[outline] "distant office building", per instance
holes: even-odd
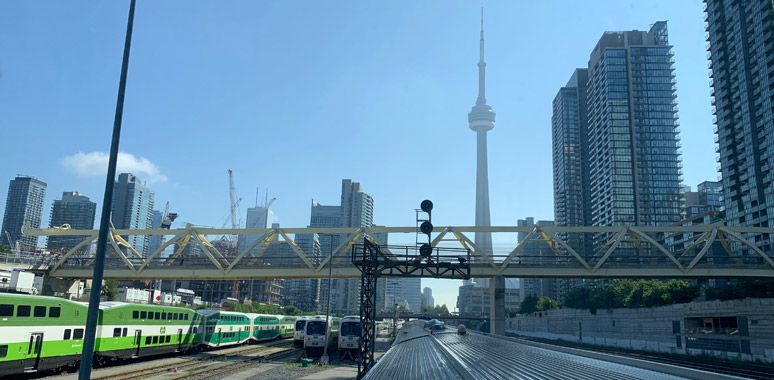
[[[371,195],[364,193],[361,184],[345,178],[342,182],[341,209],[341,227],[368,227],[373,225],[373,221],[374,201]]]
[[[367,227],[373,225],[373,198],[362,190],[361,185],[348,179],[343,179],[342,184],[341,202],[339,206],[328,206],[312,201],[310,228]],[[331,313],[335,315],[346,315],[359,314],[360,288],[360,279],[335,279],[330,282],[330,298],[328,292],[328,279],[320,279],[319,286],[318,311],[325,312],[329,301]],[[300,236],[301,241],[309,248],[312,244],[319,244],[319,262],[324,261],[341,242],[350,237],[337,234],[316,234],[312,236]],[[377,290],[378,294],[383,293],[383,287],[380,283]],[[384,302],[382,298],[377,295],[377,302]],[[315,241],[319,243],[309,243]]]
[[[435,305],[434,297],[432,295],[432,289],[428,287],[424,287],[422,295],[423,303],[423,310],[426,308],[433,308]]]
[[[58,227],[67,224],[71,229],[88,230],[93,229],[94,225],[96,210],[96,203],[90,201],[88,197],[76,192],[64,192],[61,200],[55,200],[52,207],[50,217],[50,227]],[[86,238],[85,236],[49,236],[47,246],[48,250],[55,250],[66,252],[73,248]],[[89,245],[87,245],[80,250],[85,251],[89,251]]]
[[[723,209],[722,202],[722,186],[720,182],[705,181],[698,185],[696,192],[690,191],[690,186],[686,186],[686,190],[684,193],[684,219],[690,219],[710,211],[720,211]]]
[[[419,314],[422,310],[421,278],[385,278],[381,280],[385,282],[384,296],[385,300],[385,309],[389,310],[395,302],[406,301],[408,310]]]
[[[311,207],[310,228],[336,228],[341,227],[341,206],[329,206],[320,204],[312,199]],[[325,260],[340,243],[341,236],[333,234],[315,234],[310,237],[304,237],[301,239],[312,240],[316,240],[319,245],[319,262]],[[319,312],[324,312],[330,300],[328,293],[328,278],[317,280],[318,292],[317,304]],[[331,283],[330,287],[335,290],[334,284],[344,280],[334,279]]]
[[[282,295],[283,305],[292,305],[306,311],[318,311],[320,291],[320,279],[286,279],[284,282],[284,290]],[[294,242],[302,251],[306,253],[314,264],[319,265],[321,253],[321,247],[318,234],[296,234]]]
[[[601,226],[643,225],[650,226],[667,226],[679,221],[681,216],[680,189],[682,179],[679,143],[673,59],[667,33],[667,22],[654,23],[649,31],[605,32],[590,55],[588,90],[589,168],[592,216],[592,225]],[[596,245],[600,246],[608,239],[600,239]]]
[[[161,235],[152,235],[149,239],[149,246],[148,251],[150,255],[159,248],[161,240]],[[162,220],[162,212],[158,210],[153,210],[152,213],[151,224],[153,229],[160,228]]]
[[[722,188],[719,182],[706,181],[699,184],[696,192],[692,192],[688,185],[684,195],[685,218],[675,223],[674,226],[689,226],[714,224],[723,220],[724,216],[722,204]],[[683,252],[696,244],[696,240],[703,234],[699,232],[692,232],[688,233],[670,233],[665,236],[665,246],[676,252]],[[717,263],[726,263],[729,257],[722,244],[715,243],[704,257],[706,260]],[[701,248],[691,251],[686,254],[698,254]]]
[[[47,185],[38,179],[26,176],[19,176],[10,181],[3,221],[0,242],[5,245],[14,246],[17,241],[22,248],[26,248],[33,249],[37,247],[38,236],[22,236],[21,230],[25,222],[30,222],[31,228],[40,228]],[[11,240],[7,240],[9,235]]]
[[[457,307],[460,314],[465,315],[473,314],[478,315],[490,315],[490,304],[491,296],[488,288],[476,287],[475,284],[465,284],[459,288],[459,293],[457,301]],[[506,314],[510,312],[517,312],[520,306],[520,289],[505,289],[504,297]]]
[[[246,228],[271,228],[274,221],[274,215],[272,210],[268,207],[255,206],[257,207],[247,208],[246,224]],[[249,247],[256,241],[260,239],[263,235],[246,235],[242,240],[243,242],[241,246],[245,248]],[[254,254],[258,252],[259,248],[253,248],[250,252]]]
[[[342,182],[340,227],[368,227],[373,225],[373,219],[374,201],[371,195],[364,192],[360,183],[345,178]],[[332,308],[335,314],[345,315],[354,314],[359,314],[360,304],[360,279],[346,279],[344,280],[333,281],[332,301]]]
[[[136,177],[129,173],[121,173],[114,187],[112,206],[111,208],[113,225],[117,229],[150,229],[153,227],[152,222],[154,202],[154,194]],[[149,236],[141,235],[133,235],[123,237],[136,251],[144,256],[149,256],[149,244],[150,240]]]
[[[699,194],[699,202],[717,211],[723,210],[723,192],[722,183],[717,181],[705,181],[697,185],[697,190]]]
[[[592,226],[591,192],[589,154],[589,140],[587,95],[588,69],[576,69],[567,84],[561,88],[553,101],[552,134],[554,204],[554,218],[557,226]],[[592,236],[579,234],[561,234],[561,238],[583,256],[591,253]]]
[[[774,67],[774,40],[771,27],[774,9],[771,1],[729,1],[705,0],[706,17],[711,67],[710,71],[717,139],[726,221],[728,225],[770,227],[774,226],[774,105],[771,99],[771,90],[774,86],[774,76],[768,74]],[[774,242],[769,234],[747,236],[768,255],[774,254]],[[739,246],[740,251],[748,248]]]
[[[538,236],[534,235],[525,243],[519,253],[517,259],[520,263],[533,265],[538,264],[546,265],[554,263],[557,257],[552,248]],[[540,297],[549,297],[556,300],[555,288],[556,284],[563,279],[539,278],[519,278],[521,302],[526,296],[533,295]],[[542,227],[555,225],[553,221],[539,221],[535,222],[533,217],[517,220],[517,226],[538,226]],[[529,232],[519,232],[517,237],[519,242],[525,239]]]

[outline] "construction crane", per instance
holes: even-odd
[[[4,231],[8,241],[9,248],[13,254],[18,255],[18,249],[14,250],[14,243],[8,231],[6,230]]]
[[[169,201],[166,201],[165,209],[161,217],[161,221],[159,226],[155,226],[153,227],[164,229],[170,229],[171,225],[174,221],[179,215],[176,213],[169,213]],[[158,247],[165,245],[166,236],[160,234]]]
[[[228,171],[229,181],[230,214],[231,224],[233,229],[237,229],[239,225],[237,214],[240,198],[238,202],[236,192],[233,176],[233,172],[230,168]],[[237,235],[232,235],[230,247],[229,247],[235,257],[238,253],[238,247],[239,239]],[[232,287],[232,297],[238,299],[239,281],[234,279]]]
[[[176,213],[169,213],[169,201],[167,201],[165,207],[164,211],[161,217],[161,221],[159,226],[154,226],[157,228],[166,229],[170,229],[171,225],[174,221],[179,215]],[[162,247],[165,243],[166,237],[165,235],[160,235],[159,238],[158,248]],[[161,280],[156,280],[154,288],[159,291],[161,290],[162,282]]]

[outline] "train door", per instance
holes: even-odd
[[[37,370],[39,366],[41,357],[41,350],[43,342],[43,333],[31,333],[27,349],[26,357],[24,367],[25,372],[32,372]]]
[[[140,349],[142,338],[142,330],[135,330],[133,344],[136,346],[134,356],[138,357],[139,355],[140,357]]]
[[[218,337],[217,340],[217,344],[215,345],[219,346],[221,342],[221,335],[222,337],[221,330],[223,329],[219,328],[218,328],[217,333]]]
[[[182,334],[183,330],[182,329],[178,329],[177,337],[178,341],[178,346],[177,350],[180,351],[182,348],[183,342],[182,338]]]

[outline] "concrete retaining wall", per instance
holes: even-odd
[[[762,361],[774,363],[774,299],[746,299],[742,300],[698,302],[650,308],[599,310],[593,315],[588,310],[560,309],[517,316],[506,320],[506,331],[520,335],[555,340],[561,340],[640,350],[698,355],[707,355],[747,361]],[[748,336],[744,336],[743,326],[739,326],[739,335],[716,336],[709,334],[691,334],[686,332],[685,318],[712,317],[732,317],[746,317]],[[706,349],[686,349],[688,339],[716,338],[735,341],[749,341],[750,347],[749,353],[722,351]],[[679,329],[675,329],[675,322],[679,323]]]

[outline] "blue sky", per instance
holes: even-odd
[[[596,1],[372,2],[254,1],[207,2],[138,0],[126,96],[121,151],[126,153],[121,164],[149,183],[160,209],[167,200],[182,222],[221,227],[228,211],[227,169],[232,169],[243,210],[254,203],[256,186],[278,199],[272,208],[283,226],[307,226],[311,198],[325,204],[338,204],[342,177],[359,181],[375,199],[375,223],[392,226],[412,225],[419,200],[433,199],[435,225],[473,225],[475,188],[475,134],[468,129],[466,117],[476,98],[479,8],[486,7],[487,100],[497,113],[497,127],[489,133],[490,193],[493,225],[512,225],[525,216],[553,219],[550,123],[552,99],[576,67],[585,67],[592,48],[605,30],[647,30],[654,21],[668,20],[670,42],[674,45],[686,186],[717,179],[701,1]],[[38,2],[2,1],[0,11],[0,199],[6,199],[7,182],[17,174],[32,175],[48,183],[45,224],[51,203],[65,191],[79,191],[100,203],[105,180],[100,168],[109,146],[129,1]],[[438,302],[454,305],[458,282],[427,280]]]

